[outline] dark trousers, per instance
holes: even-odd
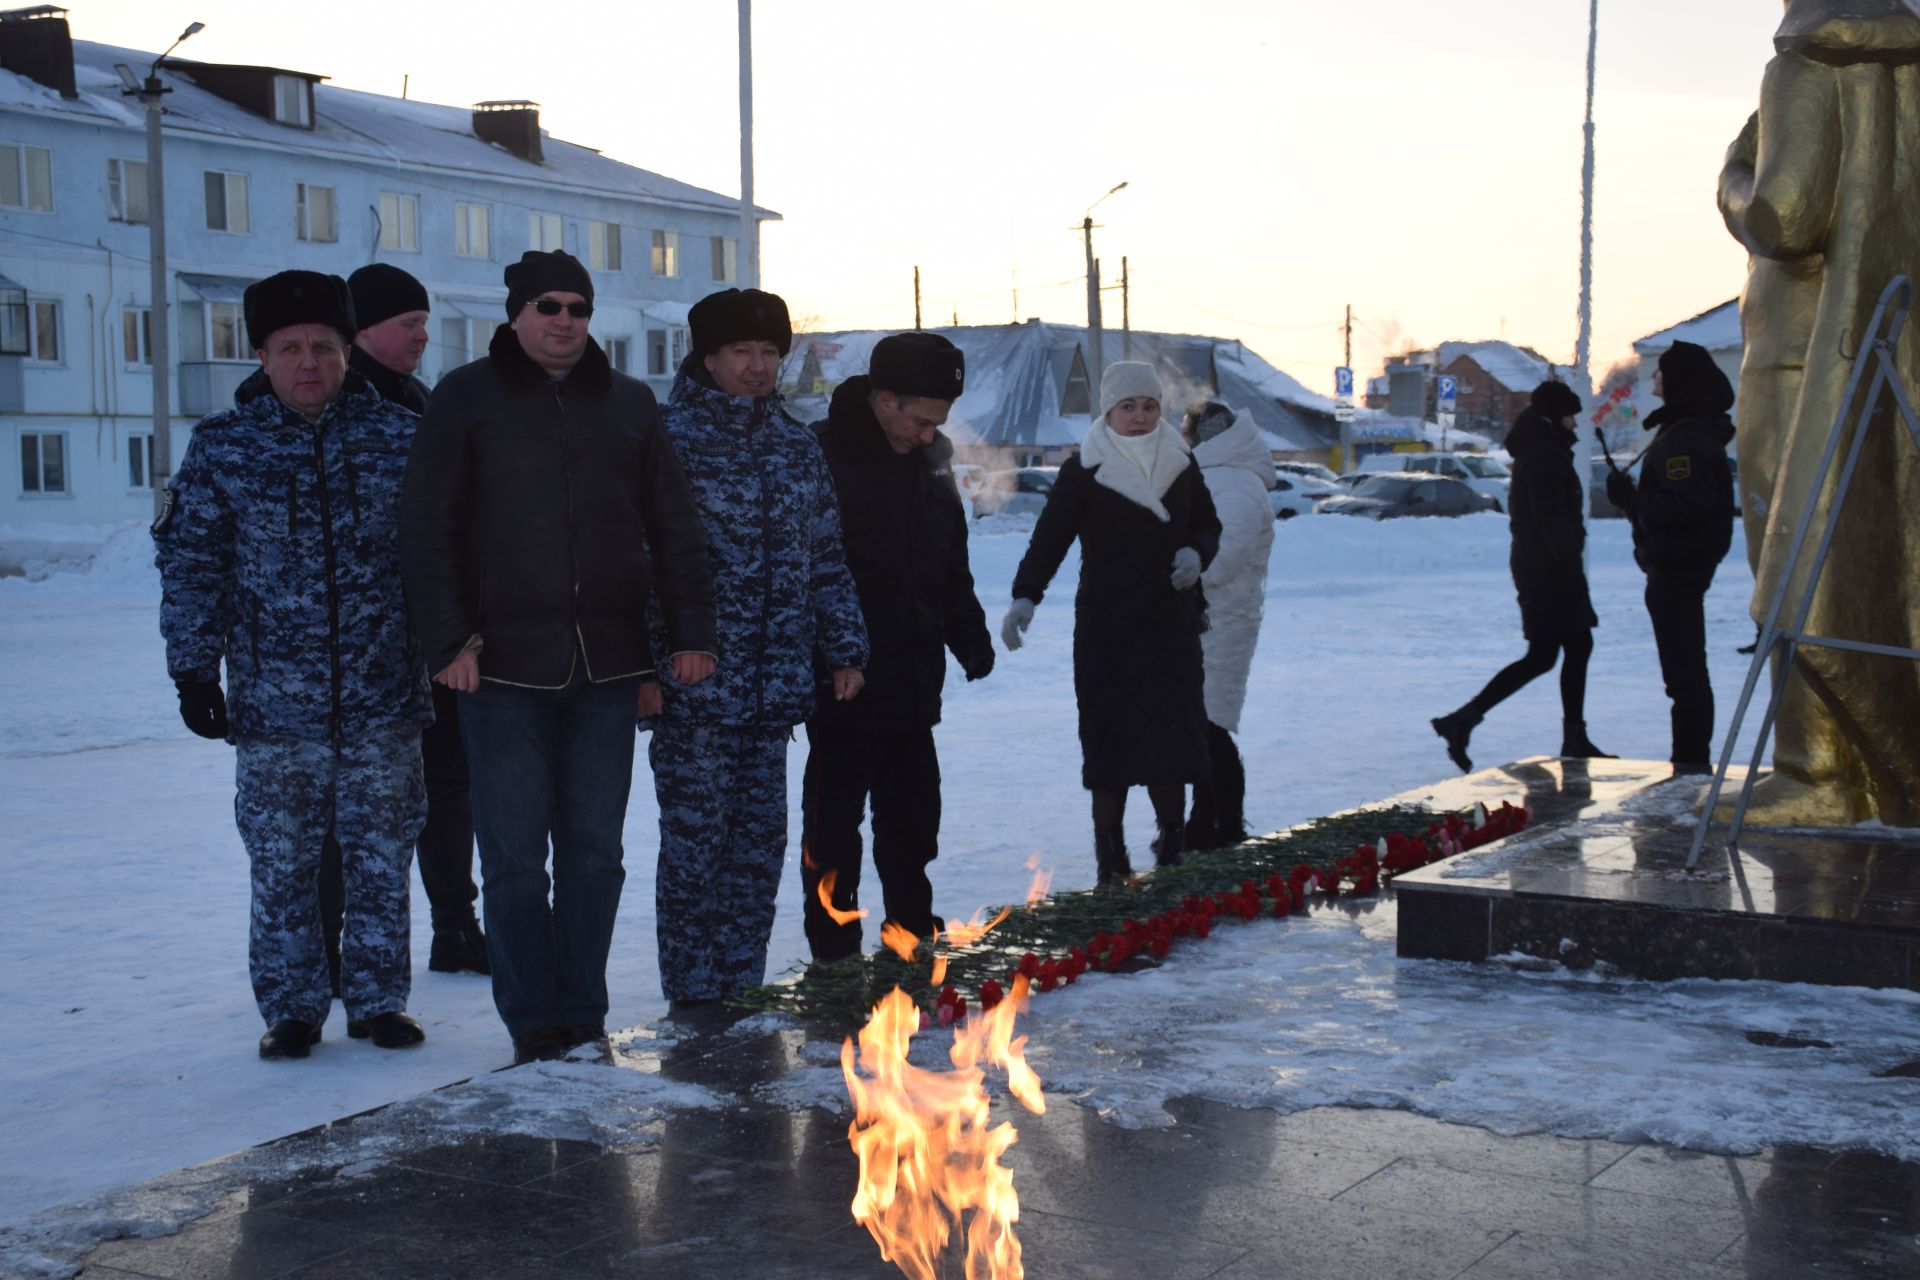
[[[1560,688],[1563,720],[1584,723],[1584,704],[1588,667],[1593,648],[1591,630],[1569,630],[1561,639],[1531,639],[1526,653],[1521,658],[1501,669],[1465,707],[1476,721],[1534,679],[1552,670],[1556,661],[1560,661]]]
[[[1714,705],[1706,654],[1704,597],[1713,577],[1710,571],[1702,574],[1653,573],[1648,576],[1644,597],[1653,629],[1666,693],[1671,700],[1672,762],[1678,764],[1704,764],[1711,763]]]
[[[427,819],[417,842],[416,863],[421,883],[429,902],[434,931],[472,926],[479,891],[472,876],[474,835],[466,754],[460,732],[457,693],[437,683],[432,688],[434,723],[422,733],[421,749],[427,792]],[[320,871],[320,910],[329,956],[338,957],[344,908],[344,891],[339,844],[330,830],[323,847]]]
[[[582,662],[572,682],[561,690],[525,689],[489,682],[460,698],[459,714],[473,789],[473,813],[484,883],[483,908],[495,1004],[510,1034],[517,1038],[542,1027],[599,1026],[607,1012],[606,965],[624,879],[622,832],[632,775],[638,680],[589,683]]]
[[[1246,837],[1244,812],[1245,778],[1243,763],[1230,732],[1210,722],[1207,727],[1209,755],[1209,773],[1207,781],[1194,784],[1192,807],[1187,823],[1185,844],[1188,849],[1209,849],[1240,842]]]
[[[842,911],[857,909],[862,868],[861,824],[870,799],[872,812],[873,856],[888,918],[923,937],[933,930],[932,889],[925,867],[937,856],[941,807],[939,766],[931,727],[870,731],[827,728],[814,721],[808,725],[809,751],[803,782],[802,823],[804,922],[813,957],[827,961],[859,952],[863,933],[858,920],[836,925],[819,901],[818,885],[827,873],[834,873],[832,904]]]

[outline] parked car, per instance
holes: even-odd
[[[1409,472],[1400,474],[1378,474],[1362,478],[1350,495],[1331,497],[1317,506],[1319,513],[1361,516],[1376,519],[1416,516],[1460,516],[1479,511],[1498,510],[1494,500],[1471,489],[1463,482],[1431,473]]]
[[[1292,461],[1280,461],[1275,463],[1276,472],[1289,476],[1297,476],[1306,481],[1309,486],[1324,485],[1331,489],[1342,486],[1340,478],[1331,468],[1321,464]]]
[[[1024,467],[1009,471],[990,472],[984,475],[974,501],[975,510],[978,515],[1001,514],[1038,514],[1044,505],[1058,474],[1058,467]]]
[[[1506,466],[1497,459],[1481,454],[1432,452],[1378,454],[1364,459],[1356,474],[1380,474],[1421,472],[1434,474],[1457,480],[1494,501],[1496,510],[1506,510],[1511,475]]]
[[[1275,519],[1280,520],[1290,519],[1297,515],[1312,514],[1320,502],[1347,492],[1336,478],[1324,480],[1317,477],[1306,479],[1294,473],[1276,473],[1274,487],[1268,491]]]

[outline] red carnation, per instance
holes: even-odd
[[[1004,991],[1000,984],[991,978],[982,982],[979,991],[980,1004],[983,1010],[990,1010],[997,1006],[1004,998]]]
[[[1041,962],[1033,952],[1027,952],[1021,958],[1017,966],[1017,972],[1031,978],[1038,974]]]

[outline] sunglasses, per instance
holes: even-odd
[[[592,304],[583,301],[579,302],[562,303],[556,300],[543,298],[528,303],[541,315],[551,317],[559,314],[563,309],[572,317],[578,319],[588,319],[593,311]]]

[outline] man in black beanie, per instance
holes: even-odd
[[[1646,417],[1644,427],[1658,433],[1641,458],[1639,484],[1616,466],[1607,479],[1607,494],[1631,519],[1635,559],[1646,575],[1645,600],[1654,633],[1666,692],[1672,702],[1672,762],[1676,773],[1710,773],[1714,706],[1706,655],[1704,596],[1731,543],[1735,506],[1727,446],[1734,436],[1732,384],[1705,348],[1681,340],[1660,355],[1652,389],[1665,403]]]
[[[831,698],[830,671],[816,662],[817,708],[807,724],[809,751],[803,785],[803,913],[813,958],[828,962],[860,951],[860,922],[836,923],[821,901],[822,881],[832,876],[831,901],[839,912],[856,910],[862,869],[861,824],[871,798],[874,861],[888,919],[922,937],[938,926],[926,866],[936,857],[942,798],[933,728],[939,721],[949,650],[971,682],[989,674],[995,655],[969,570],[966,508],[952,476],[952,442],[940,431],[964,385],[964,355],[946,337],[913,331],[884,338],[873,348],[867,376],[848,379],[835,390],[826,420],[816,424],[844,518],[846,559],[859,595],[871,652],[861,696],[848,702]]]
[[[375,263],[356,270],[347,278],[359,327],[350,356],[350,366],[365,375],[384,397],[417,413],[425,413],[429,390],[415,375],[429,340],[430,301],[423,284],[408,272],[391,264]]]
[[[419,734],[430,718],[424,672],[408,636],[394,521],[416,417],[379,397],[365,378],[348,368],[347,349],[358,329],[347,283],[336,276],[288,270],[248,287],[244,300],[245,327],[263,367],[240,383],[233,408],[199,422],[152,530],[163,584],[161,626],[184,721],[196,735],[233,741],[237,756],[236,820],[250,860],[252,890],[249,965],[257,1003],[268,1028],[258,1047],[262,1058],[305,1058],[319,1039],[332,1002],[316,884],[323,843],[331,831],[343,850],[349,903],[342,942],[342,979],[348,1034],[390,1049],[420,1042],[423,1029],[404,1011],[410,991],[409,863],[424,814]]]

